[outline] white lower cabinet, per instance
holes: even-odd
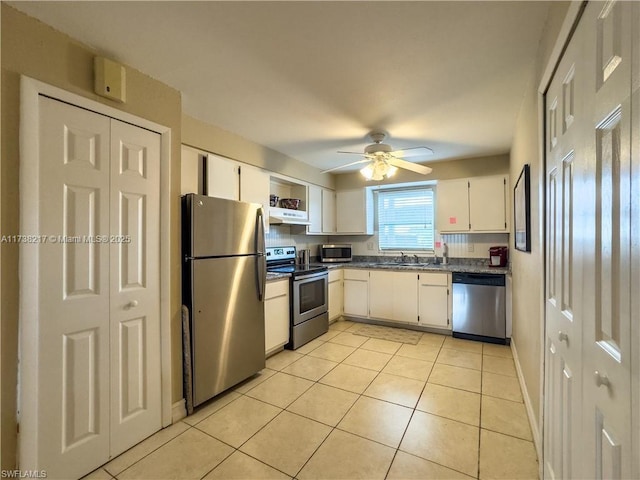
[[[328,309],[329,321],[335,320],[341,316],[343,312],[343,272],[340,268],[335,270],[330,270],[328,276]]]
[[[269,354],[281,348],[289,342],[289,279],[284,279],[266,283],[265,298],[265,353]]]
[[[370,295],[369,308],[369,315],[373,318],[388,320],[393,320],[393,300],[392,295],[395,272],[385,271],[369,271],[369,291]]]
[[[450,320],[449,295],[450,290],[449,283],[450,274],[442,273],[420,273],[418,283],[418,300],[419,324],[421,325],[447,329],[451,328]]]
[[[382,270],[366,270],[344,269],[344,314],[381,320],[415,324],[442,329],[451,329],[450,314],[450,273],[416,272],[405,272]]]
[[[344,314],[364,317],[368,317],[369,303],[369,271],[365,270],[351,269],[343,269],[344,279]]]
[[[372,318],[395,321],[418,323],[418,307],[417,274],[412,272],[375,271],[371,270],[369,280],[369,292],[370,296],[369,309],[369,314]]]

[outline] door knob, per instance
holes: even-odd
[[[128,309],[134,308],[138,306],[138,304],[139,304],[137,300],[133,300],[127,304],[126,307]]]
[[[569,338],[567,334],[561,331],[559,331],[558,335],[558,339],[561,343],[563,341],[567,343]]]
[[[603,386],[603,385],[608,387],[610,384],[609,380],[606,374],[602,374],[598,371],[594,371],[594,379],[597,387]]]

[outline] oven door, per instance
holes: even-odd
[[[328,308],[328,274],[325,272],[318,274],[312,274],[298,277],[293,280],[293,288],[292,319],[293,325],[297,325],[316,316],[326,312]]]

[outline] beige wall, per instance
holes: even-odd
[[[347,189],[385,184],[412,182],[430,180],[444,180],[458,178],[494,175],[509,173],[509,155],[505,153],[500,155],[459,159],[442,162],[434,162],[426,164],[434,170],[427,176],[401,169],[390,180],[381,182],[368,181],[357,171],[336,175],[336,189]]]
[[[20,74],[25,75],[166,126],[172,128],[171,175],[171,303],[171,314],[174,356],[172,393],[174,400],[182,397],[180,329],[180,259],[179,212],[181,101],[179,92],[131,68],[127,68],[127,104],[118,104],[96,96],[93,92],[93,56],[97,53],[43,24],[2,3],[1,52],[2,79],[1,160],[1,175],[0,234],[7,235],[19,233],[19,116]],[[2,300],[0,304],[2,369],[0,380],[2,396],[1,451],[1,469],[11,469],[15,466],[16,429],[15,425],[18,330],[18,245],[4,243],[1,247],[0,280],[2,287]]]
[[[531,254],[512,249],[513,327],[512,339],[515,344],[526,387],[534,414],[541,421],[540,400],[543,362],[542,353],[542,296],[544,268],[543,233],[544,203],[544,166],[542,162],[541,139],[542,132],[538,109],[540,96],[538,90],[539,85],[569,6],[569,2],[555,2],[551,7],[548,20],[540,43],[535,71],[529,81],[517,119],[511,154],[511,167],[510,174],[513,185],[517,179],[524,164],[531,164],[531,217],[532,243]],[[541,422],[537,428],[541,431]]]
[[[334,176],[329,174],[321,174],[319,169],[306,164],[273,150],[245,139],[236,134],[232,133],[189,116],[183,114],[182,121],[182,143],[200,150],[214,153],[294,178],[329,188],[334,188]]]

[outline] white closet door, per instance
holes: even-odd
[[[49,236],[47,243],[40,244],[34,254],[39,255],[39,277],[32,280],[38,282],[38,339],[38,359],[22,359],[39,364],[38,390],[32,393],[38,396],[38,433],[34,455],[38,468],[45,468],[50,478],[76,478],[109,460],[109,244],[92,243],[90,239],[109,234],[109,118],[42,97],[40,101],[40,178],[39,205],[40,233]]]
[[[590,129],[584,132],[584,140],[591,152],[592,172],[585,201],[588,210],[586,215],[591,221],[584,233],[591,241],[586,252],[583,289],[586,303],[583,345],[584,371],[583,410],[586,438],[584,478],[632,478],[631,463],[631,373],[632,369],[631,346],[631,296],[638,295],[638,286],[631,283],[631,223],[632,207],[631,178],[631,73],[632,51],[638,46],[631,43],[632,21],[633,2],[612,1],[588,3],[583,21],[588,22],[586,66],[591,75],[588,89],[593,92],[588,114],[590,122]]]
[[[111,392],[111,456],[115,456],[161,428],[161,417],[159,277],[159,209],[160,135],[132,125],[111,120],[111,184],[110,207],[111,217],[110,264]]]
[[[546,322],[545,337],[545,392],[544,471],[545,477],[558,479],[579,477],[584,459],[584,452],[579,446],[582,439],[581,393],[582,389],[582,335],[584,319],[584,308],[582,304],[582,257],[584,236],[579,234],[584,228],[581,212],[584,180],[589,177],[587,152],[583,145],[583,132],[587,124],[583,101],[587,97],[585,76],[592,74],[584,69],[583,42],[586,26],[583,21],[578,27],[560,63],[546,96],[546,122],[547,130],[545,146],[547,154],[546,173],[547,195],[547,277],[545,297]]]
[[[38,418],[37,437],[25,468],[45,469],[51,478],[76,478],[84,475],[161,428],[159,281],[159,186],[160,135],[41,96],[39,186],[39,203],[40,233],[47,236],[47,242],[36,245],[33,251],[39,261],[38,288],[38,349],[38,357],[22,360],[38,364]]]

